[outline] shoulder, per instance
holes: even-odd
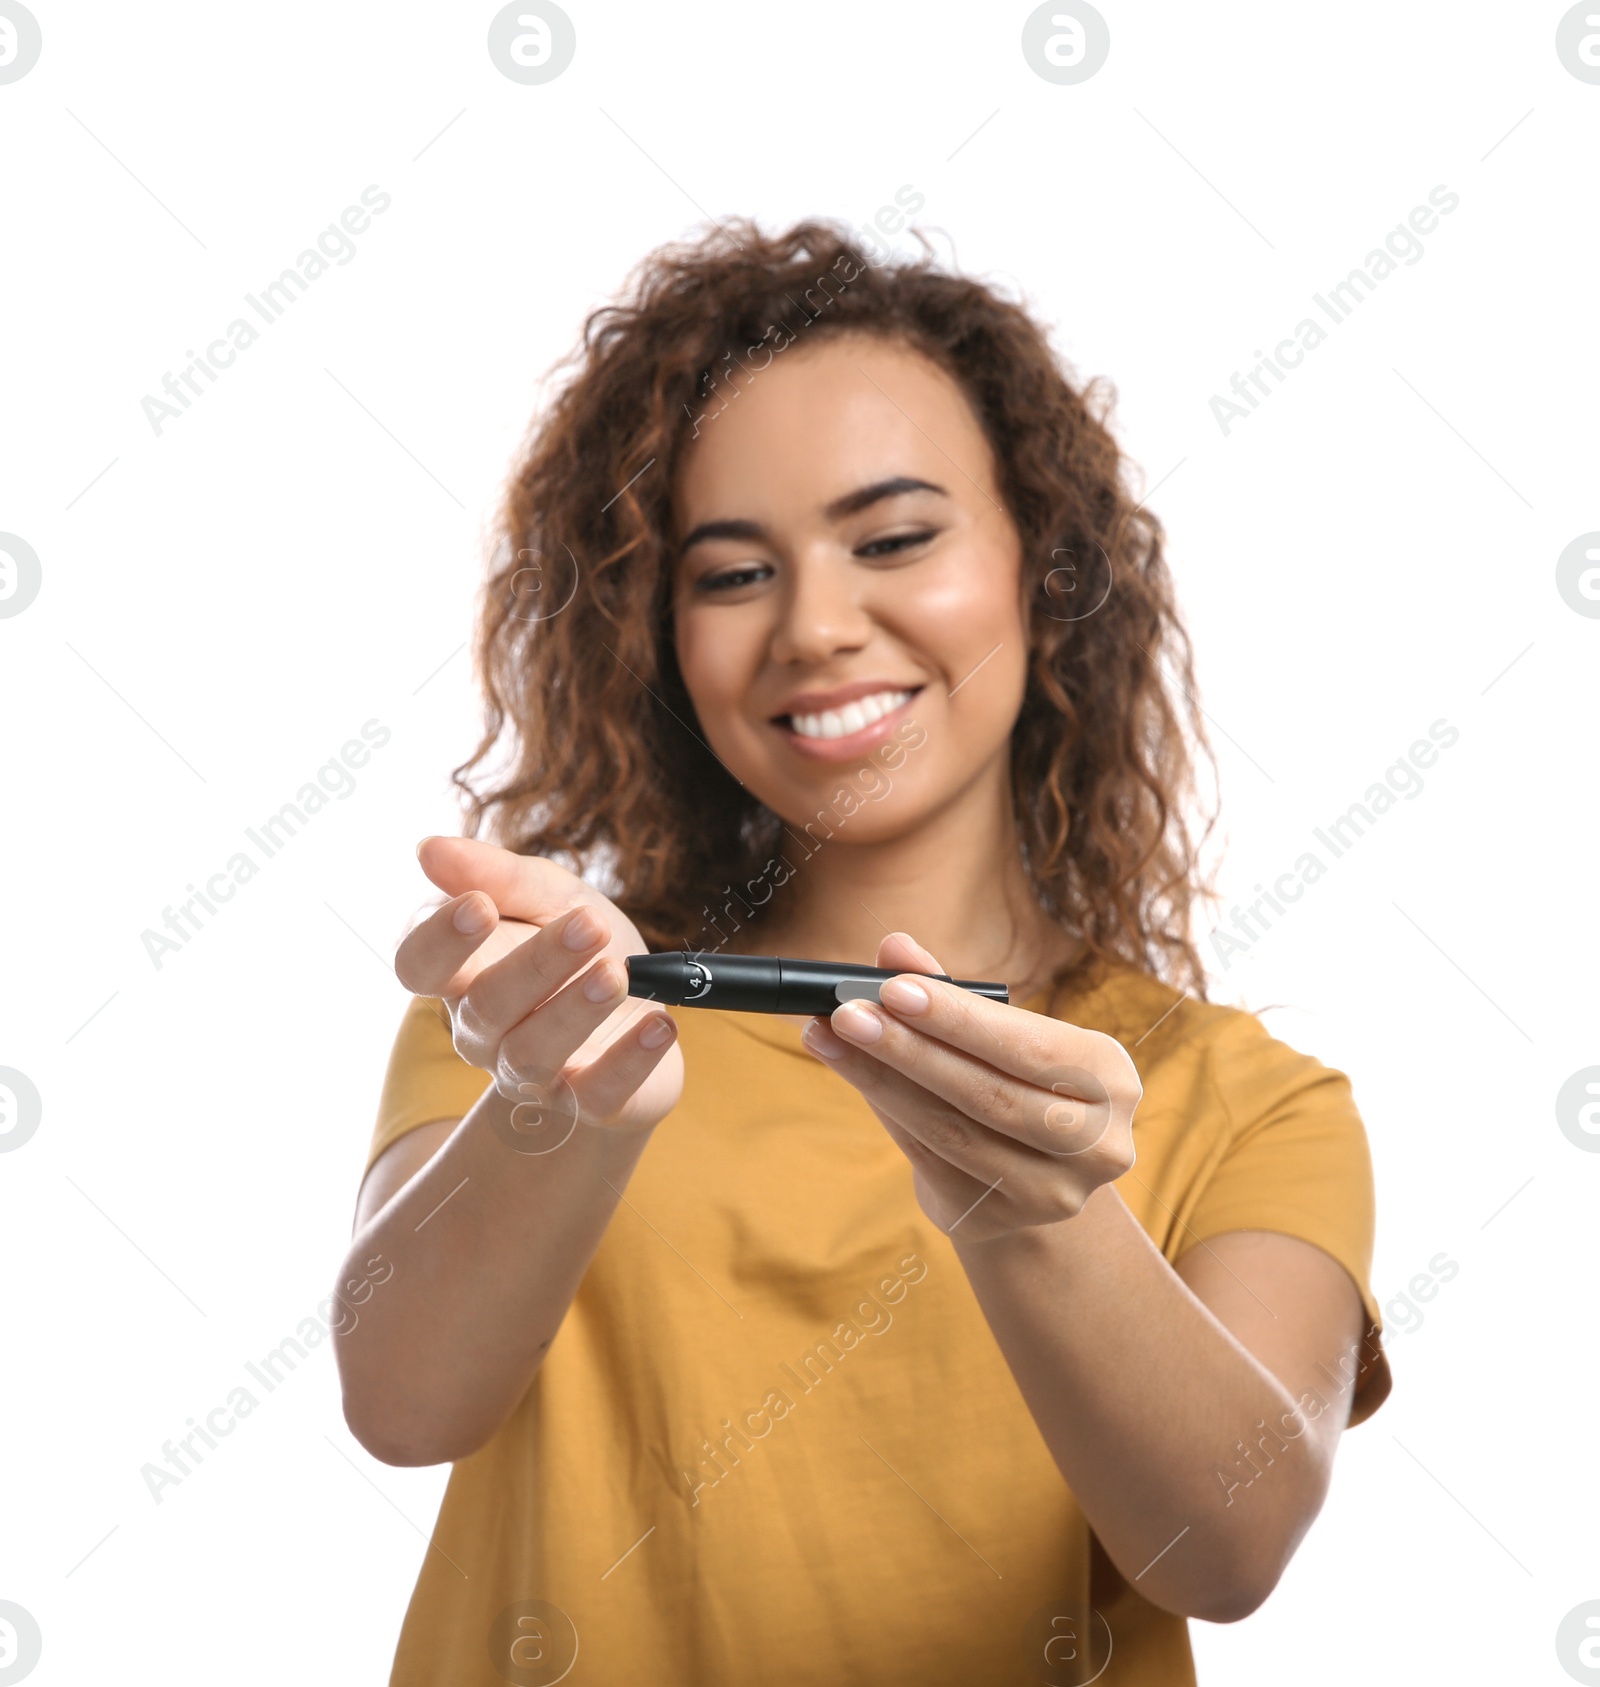
[[[487,1073],[471,1065],[455,1051],[448,1011],[438,998],[413,996],[405,1004],[388,1059],[368,1154],[369,1167],[395,1139],[421,1124],[465,1116],[491,1081]]]
[[[1176,1058],[1192,1061],[1197,1055],[1234,1040],[1249,1039],[1251,1027],[1264,1031],[1258,1019],[1244,1010],[1208,1001],[1151,975],[1125,965],[1104,964],[1058,991],[1047,1002],[1040,998],[1040,1009],[1058,1018],[1113,1037],[1128,1050],[1142,1074]]]
[[[443,1001],[438,998],[414,995],[406,1002],[400,1017],[390,1055],[390,1072],[419,1064],[433,1065],[456,1063],[467,1070],[472,1070],[455,1052],[450,1014]]]
[[[1289,1108],[1355,1115],[1347,1074],[1274,1035],[1256,1013],[1244,1008],[1208,1001],[1131,967],[1106,967],[1078,989],[1065,992],[1053,1008],[1054,1015],[1112,1036],[1128,1050],[1147,1093],[1186,1094],[1206,1111],[1215,1111],[1219,1125],[1235,1133]]]

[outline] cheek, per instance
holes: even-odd
[[[728,648],[713,638],[705,624],[705,617],[691,608],[676,616],[674,631],[675,645],[680,671],[691,699],[698,704],[726,694],[729,678]]]
[[[980,693],[990,698],[1008,694],[1026,667],[1028,632],[1019,602],[1020,574],[1018,563],[1003,556],[968,553],[951,559],[913,594],[907,594],[890,610],[903,638],[937,664],[951,687],[964,686],[954,704],[976,702]],[[963,682],[973,676],[973,695],[969,698]]]
[[[765,632],[752,619],[727,608],[713,614],[692,606],[678,614],[675,624],[675,641],[680,671],[690,698],[713,749],[726,724],[737,718],[738,704],[747,693],[760,667]]]
[[[907,600],[907,612],[915,617],[928,636],[962,648],[988,635],[991,647],[996,637],[1015,637],[1019,632],[1020,558],[981,545],[951,553]]]

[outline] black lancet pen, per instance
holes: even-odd
[[[855,999],[878,1000],[881,983],[900,974],[893,970],[846,963],[702,952],[669,951],[626,957],[629,995],[666,1004],[784,1015],[827,1015],[844,1002]],[[1003,983],[957,980],[940,973],[932,976],[989,999],[1009,1003],[1008,987]]]

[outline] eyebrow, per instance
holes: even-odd
[[[835,521],[860,512],[879,502],[916,491],[925,491],[949,497],[947,488],[912,476],[896,476],[873,483],[846,494],[825,506],[823,513],[830,520]],[[680,547],[680,556],[699,543],[716,539],[753,540],[765,537],[761,523],[748,519],[728,519],[700,523],[688,534]]]
[[[914,491],[930,491],[943,496],[949,496],[944,487],[914,477],[898,476],[874,483],[845,495],[826,506],[824,513],[831,521],[857,513],[880,501]]]

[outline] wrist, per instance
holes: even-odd
[[[528,1093],[509,1098],[497,1081],[488,1085],[474,1111],[512,1159],[532,1167],[551,1166],[576,1159],[589,1163],[609,1178],[626,1177],[650,1140],[656,1123],[623,1126],[582,1120],[570,1087],[563,1081],[558,1085],[527,1086]]]
[[[1098,1185],[1072,1216],[1042,1224],[1016,1227],[985,1237],[962,1235],[959,1229],[948,1234],[958,1256],[964,1261],[1026,1266],[1048,1263],[1055,1269],[1065,1268],[1077,1253],[1094,1250],[1096,1236],[1114,1216],[1111,1209],[1124,1205],[1113,1183]]]

